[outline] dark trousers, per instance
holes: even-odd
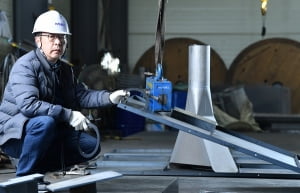
[[[62,168],[62,166],[69,166],[83,162],[88,161],[87,159],[81,156],[78,150],[78,143],[84,152],[89,153],[93,151],[97,143],[96,138],[85,133],[81,133],[79,141],[78,140],[79,137],[78,132],[68,125],[62,124],[57,124],[53,118],[48,116],[39,116],[29,120],[25,126],[22,139],[12,139],[6,142],[1,148],[5,153],[14,158],[19,158],[16,175],[21,176],[37,173],[45,173],[49,171],[54,171]],[[100,146],[98,152],[100,152]]]

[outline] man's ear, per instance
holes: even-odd
[[[36,47],[37,46],[39,48],[41,48],[42,45],[41,40],[37,35],[35,38]]]

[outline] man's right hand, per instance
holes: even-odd
[[[110,101],[114,104],[118,104],[122,98],[122,97],[129,96],[130,96],[130,92],[129,92],[125,90],[117,90],[113,92],[109,95],[109,97]]]
[[[88,125],[90,122],[81,112],[77,111],[72,111],[71,116],[69,122],[69,124],[75,128],[75,130],[79,131],[80,130],[86,130],[84,131],[88,130]]]

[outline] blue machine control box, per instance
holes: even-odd
[[[155,77],[147,77],[146,80],[146,89],[149,95],[149,99],[148,110],[153,111],[151,112],[164,111],[171,111],[172,105],[172,83],[169,81],[165,79],[159,79],[159,80]]]

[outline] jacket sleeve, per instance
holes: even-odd
[[[106,90],[92,90],[87,88],[87,86],[80,82],[77,82],[75,87],[77,100],[78,100],[81,108],[94,108],[106,106],[112,104],[110,100],[109,99],[110,92],[109,92]]]
[[[21,113],[30,118],[31,117],[46,115],[54,118],[57,120],[64,121],[68,122],[71,114],[71,110],[63,107],[60,105],[55,105],[45,101],[40,100],[39,92],[39,88],[37,74],[32,66],[26,61],[19,60],[21,61],[16,62],[13,67],[11,71],[9,80],[11,85],[11,90],[12,94],[15,99],[16,104],[21,112]]]

